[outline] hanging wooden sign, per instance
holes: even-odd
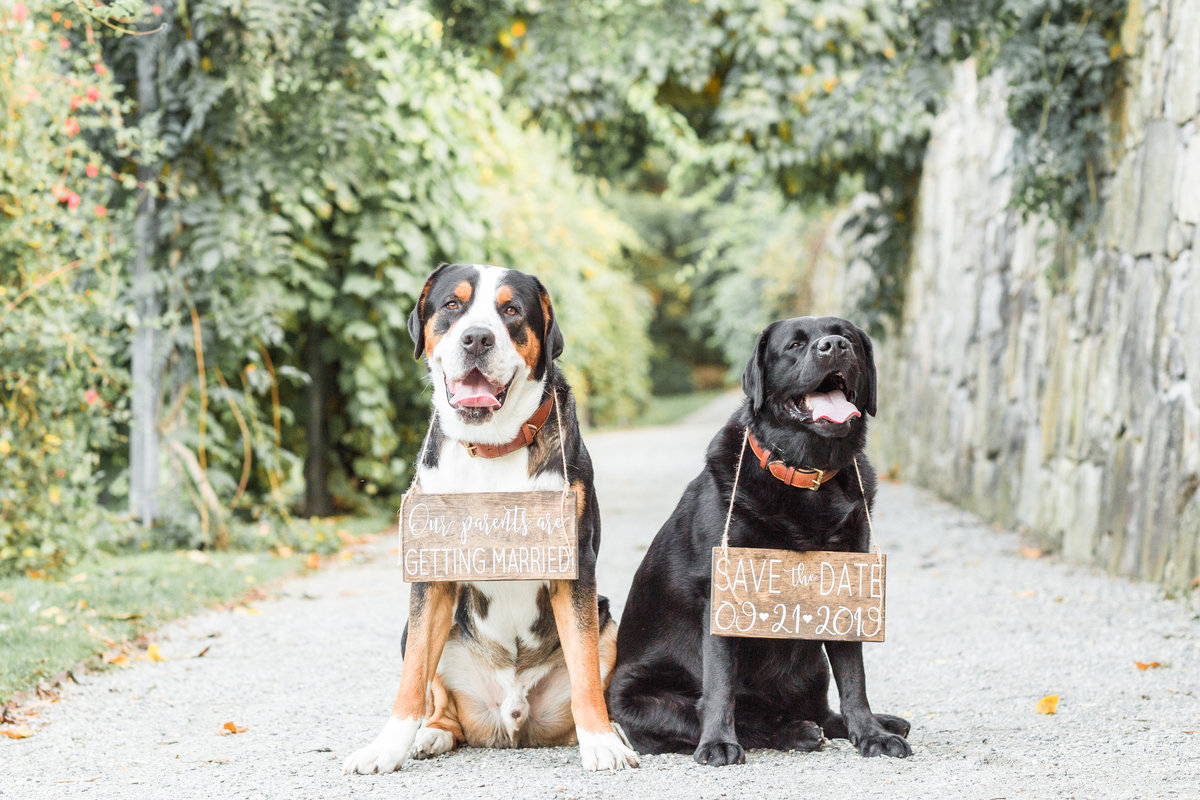
[[[576,493],[555,491],[431,494],[414,491],[403,501],[399,516],[399,559],[405,582],[576,579],[578,574],[576,526]]]
[[[723,636],[883,642],[886,576],[886,557],[880,554],[815,551],[803,552],[759,548],[715,547],[712,556],[712,574],[710,634]]]

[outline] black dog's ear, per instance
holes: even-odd
[[[765,380],[764,367],[767,345],[771,332],[777,323],[772,323],[759,334],[754,351],[743,373],[742,380],[742,385],[744,392],[751,402],[751,413],[756,415],[765,402]]]
[[[560,356],[564,348],[564,338],[557,322],[549,295],[541,281],[534,278],[538,290],[544,319],[543,342],[536,372],[534,378],[539,381],[545,374],[553,360]]]
[[[433,281],[442,270],[450,264],[442,263],[430,274],[408,319],[407,327],[415,346],[414,357],[418,360],[422,357],[425,345],[424,329],[425,325],[425,306]]]
[[[872,341],[866,332],[859,328],[854,327],[865,355],[866,363],[863,378],[866,382],[866,390],[863,398],[864,410],[871,416],[876,416],[877,406],[877,373],[873,353]]]

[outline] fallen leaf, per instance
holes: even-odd
[[[320,559],[318,554],[314,552],[309,554],[305,562],[305,567],[310,570],[317,570],[320,566]]]
[[[110,650],[102,654],[102,660],[106,663],[122,666],[126,666],[130,663],[128,657],[125,653]]]
[[[1161,667],[1160,663],[1156,661],[1152,662],[1145,662],[1135,661],[1136,666],[1140,670],[1156,669]]]
[[[233,721],[228,721],[222,725],[222,731],[218,734],[223,736],[233,734],[240,734],[248,729],[244,726],[237,726]]]
[[[1044,697],[1039,700],[1035,709],[1036,713],[1050,715],[1056,714],[1057,705],[1059,700],[1060,695],[1049,695]]]
[[[198,653],[191,657],[196,658],[200,658],[207,654],[211,648],[211,645],[205,647]]]
[[[158,662],[167,661],[166,657],[161,655],[158,643],[154,643],[149,645],[146,652],[146,658],[153,662]]]
[[[1018,555],[1024,558],[1033,559],[1037,559],[1043,556],[1045,551],[1040,548],[1026,546],[1022,546],[1017,551]]]
[[[27,738],[33,735],[33,731],[28,726],[22,725],[0,728],[0,734],[11,739],[22,739]]]

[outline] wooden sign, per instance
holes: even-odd
[[[713,548],[710,633],[723,636],[852,641],[884,641],[885,556],[878,554],[817,551],[804,552],[753,548],[728,548],[727,555],[719,547]]]
[[[399,558],[405,582],[573,579],[577,578],[576,492],[543,491],[439,494],[412,493],[402,505],[399,522]]]

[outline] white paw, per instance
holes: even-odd
[[[352,774],[388,773],[400,769],[408,758],[416,734],[421,725],[421,719],[398,719],[391,716],[381,732],[371,744],[358,750],[348,757],[344,763],[344,773]]]
[[[577,728],[577,734],[584,768],[591,771],[624,769],[638,767],[640,762],[637,754],[623,743],[615,732],[590,733]]]
[[[412,751],[412,757],[416,759],[430,758],[442,755],[454,749],[455,743],[454,735],[448,731],[435,728],[423,727],[417,732]]]

